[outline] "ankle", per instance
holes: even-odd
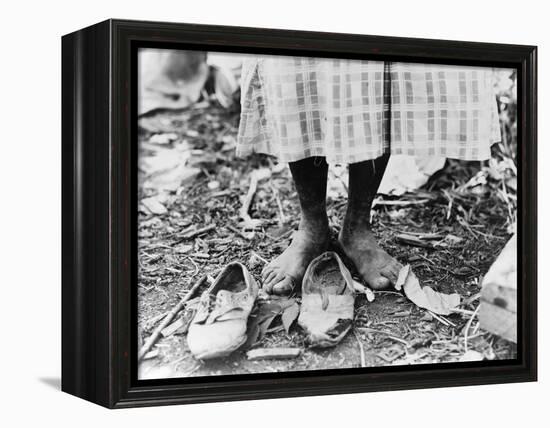
[[[307,216],[302,216],[299,226],[299,230],[304,232],[308,237],[312,241],[319,243],[323,243],[329,240],[329,230],[328,219],[326,216],[322,217],[318,217],[310,218]]]
[[[347,212],[345,217],[339,234],[339,238],[342,243],[347,243],[355,241],[359,237],[363,238],[372,236],[369,212],[360,214]]]

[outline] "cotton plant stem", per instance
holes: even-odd
[[[195,293],[200,286],[207,280],[207,276],[203,276],[196,282],[185,296],[179,302],[166,316],[152,334],[147,340],[140,350],[138,354],[138,361],[140,361],[144,356],[156,342],[161,334],[161,331],[168,326],[177,314],[182,310],[185,305]]]

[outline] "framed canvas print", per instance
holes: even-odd
[[[109,408],[529,381],[536,381],[536,47],[526,46],[181,24],[109,20],[62,37],[62,193],[63,197],[62,390]]]

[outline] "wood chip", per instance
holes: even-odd
[[[165,328],[161,331],[161,335],[164,337],[168,337],[177,332],[178,330],[183,329],[184,326],[185,328],[185,323],[183,319],[181,318],[176,321]]]
[[[247,356],[248,360],[280,359],[290,359],[298,357],[301,353],[301,349],[297,348],[259,348],[247,352]]]

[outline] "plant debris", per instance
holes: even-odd
[[[405,265],[400,271],[395,287],[398,291],[402,289],[407,297],[418,306],[440,315],[449,315],[460,303],[460,295],[456,293],[448,294],[437,292],[426,286],[422,287],[418,279],[409,265]]]
[[[510,359],[516,356],[516,345],[479,329],[479,320],[472,315],[478,307],[481,280],[511,235],[516,221],[517,189],[515,122],[509,118],[502,120],[506,142],[494,146],[492,161],[483,163],[449,160],[422,188],[397,196],[378,196],[371,212],[374,235],[382,248],[404,265],[408,264],[421,285],[438,293],[460,295],[462,303],[449,313],[440,314],[420,308],[400,292],[357,288],[353,335],[349,335],[333,350],[314,350],[306,347],[303,332],[294,323],[299,298],[295,296],[285,300],[261,298],[250,319],[249,344],[223,361],[201,364],[193,359],[186,345],[185,326],[164,337],[161,331],[192,314],[193,297],[166,323],[166,318],[202,276],[213,277],[231,260],[247,263],[253,277],[259,279],[264,266],[286,248],[299,221],[299,203],[287,165],[262,155],[254,155],[246,159],[237,158],[234,149],[239,114],[237,110],[221,108],[216,102],[204,102],[187,109],[158,112],[139,119],[138,224],[138,341],[146,343],[156,329],[164,324],[153,344],[158,356],[140,363],[140,377],[206,376],[263,372],[317,370],[395,364],[423,364],[461,361],[466,352],[477,351],[487,359]],[[346,208],[345,167],[335,174],[331,166],[327,213],[335,240]],[[297,348],[302,351],[298,357],[289,359],[248,360],[245,351],[254,349]],[[167,211],[154,204],[155,213],[142,202],[149,198],[157,202]],[[513,105],[507,104],[500,114],[514,114]],[[397,235],[403,235],[422,245],[407,244]],[[481,171],[483,177],[470,181]],[[153,137],[167,133],[170,137]],[[359,352],[358,340],[364,351]]]

